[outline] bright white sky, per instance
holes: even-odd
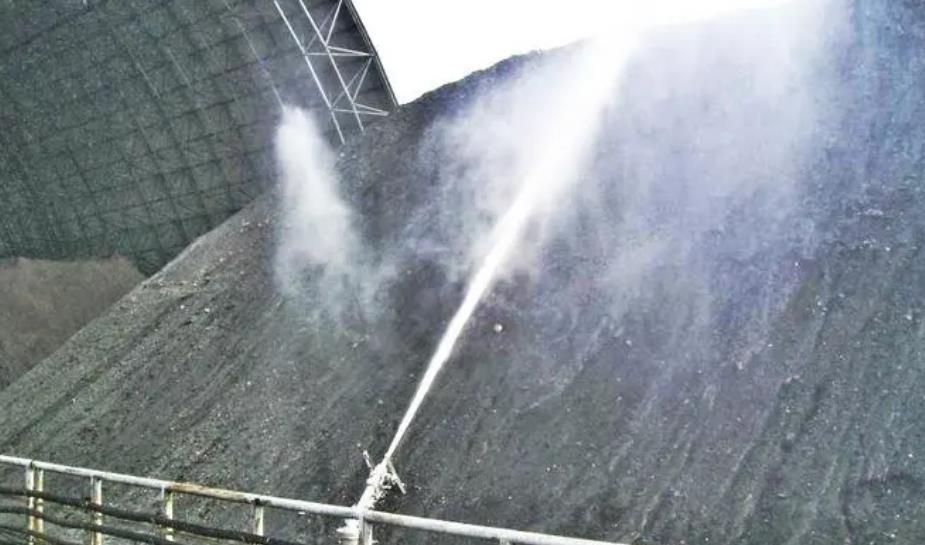
[[[684,23],[716,17],[735,11],[783,4],[791,0],[443,0],[354,0],[355,5],[377,49],[400,103],[407,103],[424,93],[515,54],[560,46],[590,36],[616,30],[621,23],[642,25]]]

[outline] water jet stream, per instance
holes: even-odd
[[[517,244],[525,227],[540,207],[554,207],[559,194],[578,174],[583,159],[594,141],[601,115],[614,90],[627,61],[644,31],[658,26],[713,18],[737,11],[790,3],[794,0],[715,0],[703,4],[666,0],[641,8],[632,3],[633,10],[621,12],[626,18],[620,21],[607,17],[601,21],[605,26],[600,36],[579,48],[581,52],[549,80],[561,91],[555,105],[536,108],[536,115],[543,116],[546,130],[536,140],[525,136],[525,144],[516,149],[528,166],[518,176],[523,182],[510,207],[495,227],[493,244],[472,279],[460,307],[452,318],[398,427],[391,443],[378,468],[385,474],[393,458],[438,374],[449,360],[465,327],[481,300],[490,289],[503,265]]]
[[[391,461],[438,374],[449,360],[464,329],[479,303],[492,286],[498,274],[520,239],[525,227],[540,207],[554,202],[562,189],[574,180],[584,157],[595,137],[598,120],[614,88],[616,80],[635,42],[634,34],[626,33],[618,39],[601,40],[585,45],[579,56],[580,62],[568,68],[568,79],[561,96],[557,100],[555,112],[546,111],[538,114],[549,117],[548,129],[535,148],[518,150],[530,158],[528,170],[523,173],[523,181],[511,205],[495,227],[493,244],[472,279],[460,306],[452,318],[427,367],[425,373],[383,459]]]
[[[517,150],[527,166],[515,175],[523,180],[510,206],[493,229],[491,246],[470,282],[461,305],[453,316],[432,357],[409,405],[381,462],[372,468],[366,489],[357,504],[358,508],[371,509],[387,490],[400,482],[395,474],[392,461],[437,376],[449,360],[469,320],[485,295],[491,288],[531,219],[541,210],[553,209],[561,193],[577,176],[584,158],[595,138],[599,117],[611,96],[619,75],[635,43],[636,33],[624,32],[616,39],[601,40],[586,45],[555,75],[560,77],[561,86],[552,106],[538,112],[547,122],[547,130],[537,138],[525,138],[526,145]]]

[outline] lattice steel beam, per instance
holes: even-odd
[[[328,110],[341,142],[345,142],[344,131],[337,114],[350,114],[360,134],[365,132],[364,116],[382,117],[388,115],[388,111],[359,102],[359,94],[366,82],[370,67],[377,58],[356,16],[355,10],[349,0],[338,0],[327,15],[319,22],[311,12],[305,0],[296,0],[312,32],[311,40],[303,43],[295,29],[292,21],[280,4],[280,0],[274,0],[274,5],[300,51]],[[334,45],[331,40],[339,20],[344,14],[351,16],[357,25],[369,50],[365,51]],[[331,84],[324,84],[311,57],[326,58],[336,80]],[[366,57],[366,61],[348,80],[344,76],[343,59],[356,59]],[[395,106],[391,89],[387,87],[386,90],[393,107]],[[321,50],[311,50],[317,44]],[[341,106],[343,100],[347,105]]]

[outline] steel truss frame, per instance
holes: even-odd
[[[383,117],[389,115],[388,111],[362,103],[358,98],[374,63],[379,63],[378,57],[363,29],[351,0],[338,0],[324,17],[319,20],[310,11],[304,0],[297,0],[303,17],[308,21],[313,36],[306,41],[300,37],[293,24],[293,20],[288,16],[278,0],[273,0],[274,6],[302,55],[314,83],[329,114],[341,144],[345,143],[345,128],[339,115],[347,114],[361,133],[365,132],[364,117]],[[341,17],[351,17],[366,43],[366,51],[338,46],[332,43],[334,31]],[[333,86],[325,85],[315,63],[327,61],[334,74],[336,82]],[[355,72],[346,78],[345,59],[366,59]],[[387,82],[384,82],[393,109],[397,104]],[[379,65],[380,73],[385,74]]]

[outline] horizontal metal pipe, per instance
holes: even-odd
[[[22,541],[16,541],[8,540],[0,538],[0,545],[23,545]],[[80,544],[74,543],[71,545],[82,545]]]
[[[76,522],[38,512],[34,510],[23,507],[0,506],[0,514],[21,514],[42,519],[50,524],[66,528],[107,535],[124,539],[134,542],[143,543],[150,545],[174,545],[174,543],[159,537],[109,526]]]
[[[420,530],[490,540],[500,540],[527,545],[623,545],[616,543],[574,538],[432,519],[312,502],[206,487],[194,484],[146,478],[30,460],[23,458],[0,455],[0,463],[35,468],[57,473],[100,479],[111,482],[235,502],[267,506],[281,509],[349,519],[357,519]]]
[[[0,531],[31,537],[37,542],[41,543],[42,542],[52,545],[84,545],[84,544],[50,536],[35,531],[4,524],[0,524]],[[4,540],[0,540],[0,545],[8,545],[8,542]],[[14,543],[16,545],[22,545],[22,541]]]
[[[359,510],[355,517],[368,521],[433,532],[491,540],[499,540],[526,545],[624,545],[618,543],[606,542],[499,528],[395,514],[376,511],[365,511]]]
[[[179,482],[148,478],[37,461],[22,458],[0,455],[0,463],[36,468],[55,473],[91,478],[98,478],[106,481],[145,488],[198,496],[238,503],[257,504],[287,510],[344,518],[353,518],[353,510],[348,507],[248,493],[224,489],[207,487],[191,483]]]
[[[62,496],[45,492],[31,491],[0,486],[0,495],[39,498],[47,502],[101,514],[118,519],[150,524],[165,528],[169,528],[183,533],[256,545],[301,545],[300,543],[241,531],[219,529],[193,523],[168,518],[164,516],[137,512],[112,507],[96,505],[91,503],[85,499]]]

